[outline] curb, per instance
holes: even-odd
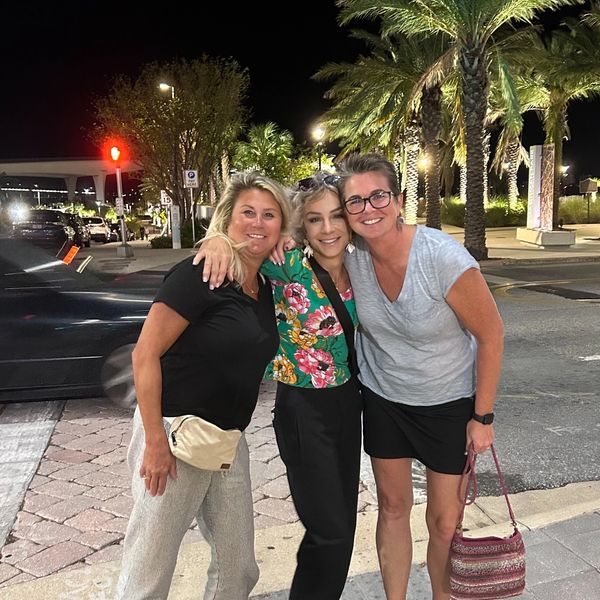
[[[600,254],[597,256],[574,256],[552,257],[528,258],[495,258],[489,259],[480,262],[481,267],[497,265],[510,265],[521,264],[525,265],[530,264],[559,264],[582,263],[591,263],[600,262]]]

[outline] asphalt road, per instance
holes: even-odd
[[[504,364],[497,405],[497,443],[508,484],[513,492],[534,489],[555,488],[574,482],[600,479],[600,395],[598,388],[600,360],[600,267],[597,263],[575,264],[486,266],[484,270],[492,289],[506,327]],[[484,456],[481,460],[483,475],[480,479],[483,494],[494,493],[490,484],[494,479],[491,460]],[[531,284],[540,284],[537,291],[532,291]]]

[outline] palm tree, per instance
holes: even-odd
[[[363,32],[353,32],[354,36],[366,42],[370,49],[369,56],[361,56],[355,63],[327,64],[314,77],[318,79],[337,79],[325,96],[333,100],[335,105],[322,116],[330,137],[339,139],[345,147],[344,151],[360,148],[361,150],[384,149],[390,154],[398,155],[399,145],[403,146],[403,180],[406,188],[405,219],[408,223],[416,222],[418,194],[418,173],[417,164],[421,150],[419,128],[421,124],[430,165],[426,173],[427,207],[427,224],[439,228],[439,151],[441,82],[453,59],[453,54],[448,51],[448,42],[441,36],[433,36],[427,40],[410,40],[404,36],[380,37]]]
[[[459,67],[462,77],[463,105],[467,154],[467,196],[465,220],[465,246],[477,260],[486,259],[488,254],[485,241],[484,184],[484,152],[485,120],[487,111],[489,48],[495,34],[505,25],[531,21],[538,11],[555,8],[572,3],[572,0],[396,0],[384,3],[379,0],[337,0],[337,4],[342,8],[341,19],[344,24],[356,18],[382,19],[384,34],[402,33],[410,36],[443,33],[456,43]]]
[[[563,158],[563,143],[569,134],[567,119],[568,106],[572,101],[589,99],[600,94],[600,4],[594,4],[591,10],[580,21],[570,20],[546,36],[532,33],[530,46],[523,53],[523,61],[536,66],[525,69],[522,84],[531,98],[531,103],[541,114],[546,135],[546,144],[554,144],[554,170],[553,213],[552,224],[554,229],[558,227],[558,216],[561,170]]]
[[[256,125],[250,127],[247,135],[247,141],[238,142],[235,148],[233,162],[234,166],[239,169],[254,169],[268,176],[281,181],[287,181],[290,173],[291,159],[294,148],[293,137],[291,133],[284,130],[280,130],[276,124],[272,122]]]

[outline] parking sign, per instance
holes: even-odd
[[[184,170],[184,184],[186,188],[198,188],[198,170]]]

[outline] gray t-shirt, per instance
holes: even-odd
[[[356,240],[356,251],[347,256],[345,263],[352,283],[360,325],[356,345],[362,383],[384,398],[405,404],[419,406],[435,405],[473,395],[475,387],[475,339],[461,325],[445,299],[450,289],[459,277],[470,268],[479,269],[479,265],[461,245],[448,235],[438,230],[422,226],[417,226],[409,256],[405,278],[401,292],[394,302],[389,301],[379,286],[366,243],[361,239]]]

